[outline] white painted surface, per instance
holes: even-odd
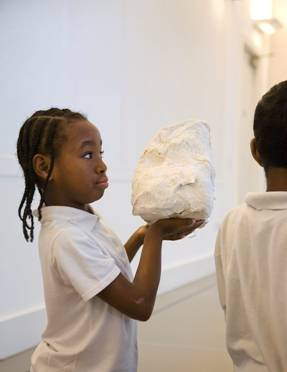
[[[158,294],[162,294],[178,288],[190,282],[198,280],[213,273],[215,269],[213,255],[207,255],[202,257],[198,257],[190,262],[182,261],[170,266],[165,268],[162,273],[161,283],[159,287]]]
[[[0,47],[3,52],[0,61],[1,136],[0,141],[0,181],[1,215],[0,286],[1,297],[0,322],[2,329],[12,330],[5,334],[0,330],[0,354],[3,358],[29,346],[39,338],[42,318],[35,314],[35,329],[28,331],[15,314],[30,314],[33,325],[33,313],[30,309],[42,306],[43,300],[40,269],[36,245],[25,243],[17,216],[17,210],[23,188],[23,182],[19,175],[19,168],[14,160],[15,146],[20,125],[34,110],[51,106],[68,107],[85,112],[98,125],[103,137],[105,155],[112,183],[103,200],[95,204],[121,238],[125,240],[142,221],[131,215],[130,194],[130,179],[139,155],[150,138],[160,127],[192,116],[206,120],[211,128],[217,178],[216,207],[206,228],[198,233],[196,238],[164,244],[162,290],[167,290],[201,275],[209,274],[211,269],[202,258],[212,255],[216,231],[225,211],[237,201],[236,179],[239,154],[236,139],[241,107],[240,93],[245,36],[243,32],[249,24],[239,2],[219,0],[181,0],[177,1],[149,0],[142,1],[126,0],[88,0],[81,2],[75,0],[51,1],[26,0],[3,0],[0,5]],[[186,275],[189,262],[197,262],[197,271]],[[132,265],[135,271],[139,256]],[[177,273],[169,277],[167,272]]]
[[[287,80],[287,67],[286,63],[287,55],[287,50],[286,46],[287,42],[287,4],[286,0],[274,0],[274,16],[282,23],[283,27],[277,32],[271,36],[271,42],[269,60],[270,58],[270,77],[268,83],[270,87],[280,82],[280,81]]]
[[[36,308],[26,309],[22,312],[12,314],[8,317],[5,317],[0,320],[1,347],[0,352],[0,360],[34,346],[40,341],[40,336],[43,330],[43,326],[46,321],[46,315],[44,306],[39,306]]]

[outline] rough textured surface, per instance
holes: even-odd
[[[132,183],[132,196],[133,214],[141,216],[146,222],[153,222],[159,219],[178,216],[185,218],[207,219],[212,211],[214,196],[214,178],[215,174],[211,159],[210,129],[206,123],[196,120],[190,120],[161,129],[151,140],[139,160]]]

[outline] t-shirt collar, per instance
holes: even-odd
[[[270,192],[252,193],[248,193],[245,200],[248,205],[256,209],[261,210],[282,210],[287,209],[287,192],[279,191],[277,192]]]
[[[41,217],[41,223],[43,223],[54,220],[59,221],[69,221],[78,224],[82,224],[89,229],[93,228],[100,218],[99,214],[92,208],[91,209],[94,214],[88,212],[83,210],[71,207],[63,206],[45,206],[41,208],[42,219]],[[36,210],[32,213],[36,216],[38,216],[38,211]]]

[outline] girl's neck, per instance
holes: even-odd
[[[271,167],[266,170],[267,189],[266,192],[275,191],[287,191],[287,168],[273,168]]]
[[[79,209],[90,212],[89,208],[90,208],[88,204],[80,204],[72,201],[66,198],[61,197],[61,195],[54,194],[47,188],[45,195],[45,205],[48,206],[64,206]]]

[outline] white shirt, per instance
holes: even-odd
[[[287,372],[287,192],[248,193],[245,204],[231,211],[225,219],[218,234],[215,253],[219,293],[221,303],[225,311],[227,347],[235,366],[235,371],[246,372]]]
[[[121,273],[129,280],[133,280],[130,266],[126,252],[122,244],[115,234],[105,226],[99,216],[74,208],[58,206],[42,207],[41,231],[39,238],[39,248],[42,270],[47,316],[47,326],[42,336],[42,341],[33,354],[31,372],[135,372],[137,368],[137,342],[136,321],[128,317],[103,301],[96,295],[107,286]]]

